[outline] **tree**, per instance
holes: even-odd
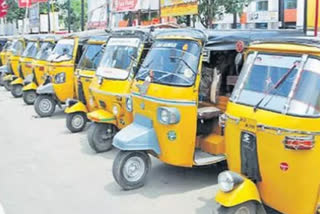
[[[252,0],[199,0],[199,18],[202,25],[206,27],[206,28],[211,27],[212,22],[216,17],[223,16],[225,13],[240,14],[242,13],[244,7],[249,4]]]
[[[81,0],[70,0],[71,2],[71,30],[75,32],[75,31],[79,31],[81,28]],[[58,2],[58,6],[60,10],[60,15],[59,20],[63,20],[65,26],[68,26],[68,1],[64,1],[62,2]],[[85,11],[84,21],[85,24],[87,21],[87,14]],[[85,10],[86,12],[87,10],[87,0],[84,1]]]
[[[9,9],[6,17],[7,21],[13,23],[11,22],[16,22],[17,24],[17,20],[22,19],[24,19],[25,15],[25,8],[19,8],[16,0],[6,0],[7,4],[9,5]]]

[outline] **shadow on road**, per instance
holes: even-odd
[[[187,168],[177,167],[165,164],[153,158],[153,162],[156,162],[152,168],[146,182],[145,186],[139,189],[134,190],[130,191],[124,191],[115,181],[106,185],[104,190],[113,195],[121,197],[122,195],[135,194],[141,194],[146,197],[154,199],[162,196],[163,195],[167,195],[185,193],[190,191],[197,190],[211,186],[217,184],[217,176],[221,170],[215,165],[207,167],[195,168]],[[206,203],[210,204],[209,202]]]

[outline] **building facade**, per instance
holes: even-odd
[[[290,29],[302,29],[304,21],[304,4],[305,0],[254,0],[245,7],[241,17],[237,17],[238,28],[247,29],[277,29],[281,28]],[[228,29],[232,27],[233,21],[233,14],[226,14],[216,19],[214,23],[217,28],[222,29]]]

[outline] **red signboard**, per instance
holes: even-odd
[[[42,2],[46,2],[49,0],[18,0],[18,4],[19,8],[23,8],[30,7],[32,4],[40,2],[40,3]]]
[[[0,18],[2,18],[6,16],[8,11],[9,6],[8,5],[5,0],[0,0]]]
[[[132,11],[137,10],[137,6],[138,0],[113,0],[113,9],[114,11],[119,12]]]

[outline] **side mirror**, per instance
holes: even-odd
[[[239,70],[241,65],[243,62],[243,54],[242,53],[238,53],[235,58],[236,73],[239,74]]]

